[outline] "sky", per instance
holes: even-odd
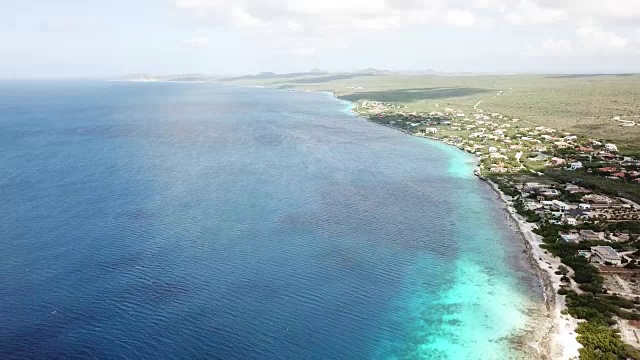
[[[265,71],[294,72],[319,68],[330,71],[349,71],[365,68],[396,70],[433,70],[445,72],[506,73],[521,72],[566,73],[619,73],[640,72],[640,0],[308,0],[0,0],[0,78],[43,77],[110,77],[133,73],[171,74],[196,73],[223,75],[254,73]]]

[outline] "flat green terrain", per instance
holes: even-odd
[[[518,118],[527,123],[551,127],[568,132],[577,133],[617,143],[624,152],[640,152],[640,107],[640,75],[503,75],[481,76],[437,76],[333,74],[237,81],[238,84],[300,89],[332,91],[340,98],[356,102],[370,100],[407,106],[405,110],[422,112],[441,111],[447,107],[462,110],[469,113],[474,111],[474,105],[488,113],[499,113],[510,118]],[[614,120],[618,116],[622,121]]]

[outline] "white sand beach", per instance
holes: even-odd
[[[559,258],[553,256],[541,248],[542,238],[533,232],[535,225],[525,221],[516,213],[510,198],[501,192],[495,183],[487,181],[500,197],[505,205],[505,209],[508,213],[521,233],[521,237],[526,241],[531,262],[537,265],[545,289],[544,294],[551,320],[549,332],[550,339],[549,344],[550,358],[555,359],[578,359],[579,355],[578,351],[582,346],[576,339],[575,330],[579,321],[569,315],[563,315],[561,310],[566,309],[565,297],[556,293],[561,286],[560,275],[554,274],[561,262]]]

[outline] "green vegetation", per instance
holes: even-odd
[[[632,312],[637,306],[632,302],[616,296],[595,296],[588,294],[579,295],[572,291],[565,289],[568,313],[576,318],[586,320],[578,325],[576,330],[578,334],[577,340],[584,346],[580,351],[580,359],[625,359],[629,358],[640,359],[640,352],[622,342],[618,333],[610,326],[616,323],[614,316],[625,319],[634,320],[640,319],[640,315],[636,312]]]
[[[571,183],[597,191],[612,196],[622,196],[627,198],[636,202],[640,202],[640,184],[636,184],[628,182],[624,182],[620,180],[612,179],[580,171],[564,171],[556,169],[551,169],[545,172],[545,175],[556,181],[563,183]]]

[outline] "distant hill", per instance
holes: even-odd
[[[120,80],[131,81],[173,81],[190,82],[211,81],[215,80],[220,77],[210,75],[206,75],[198,73],[173,74],[165,75],[154,75],[146,73],[135,73],[123,76]]]
[[[318,76],[330,74],[328,72],[318,69],[314,69],[308,72],[288,73],[279,74],[271,72],[262,72],[258,74],[252,75],[246,75],[235,77],[231,77],[219,79],[221,81],[251,80],[277,79],[286,78],[300,77],[307,76]]]
[[[359,74],[378,75],[392,75],[397,74],[396,72],[388,70],[384,70],[373,68],[365,68],[367,69],[362,69],[353,71],[353,73]]]

